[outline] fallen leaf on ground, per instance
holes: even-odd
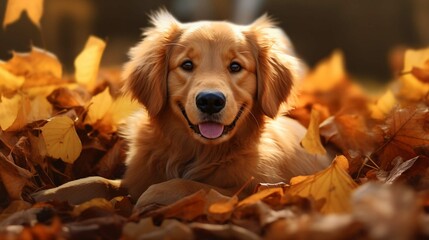
[[[59,116],[51,119],[41,128],[43,137],[45,141],[48,155],[54,158],[59,158],[68,163],[73,163],[77,159],[80,154],[82,149],[82,145],[78,135],[77,134],[75,129],[73,120],[66,116]]]
[[[410,159],[416,157],[417,155],[414,149],[417,147],[429,145],[429,134],[427,129],[429,118],[429,108],[425,105],[413,105],[405,107],[399,107],[394,110],[386,120],[385,123],[381,127],[385,134],[384,141],[372,154],[373,156],[377,156],[381,169],[385,170],[389,170],[393,167],[391,164],[392,160],[399,156],[405,159]]]
[[[318,154],[322,155],[326,154],[326,151],[321,142],[320,137],[319,130],[320,118],[320,114],[317,110],[313,109],[312,108],[309,126],[305,135],[301,142],[301,144],[307,152],[311,153],[312,154]]]
[[[17,94],[10,98],[6,98],[2,96],[0,96],[0,126],[2,130],[7,130],[13,123],[17,117],[19,110],[19,104],[21,103],[22,97],[21,95]]]
[[[291,180],[291,186],[287,191],[288,194],[295,196],[299,196],[313,199],[316,201],[325,201],[320,210],[321,213],[342,213],[351,211],[350,199],[352,191],[358,186],[348,174],[347,172],[348,166],[348,160],[343,156],[337,156],[333,161],[330,167],[313,175],[293,178]]]
[[[8,193],[9,197],[13,200],[20,200],[22,199],[21,195],[24,187],[31,184],[30,178],[34,175],[29,171],[16,165],[12,160],[0,153],[0,179],[4,184]]]

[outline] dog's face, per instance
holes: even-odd
[[[271,117],[276,117],[281,103],[285,102],[290,94],[298,65],[297,60],[291,54],[290,46],[284,34],[277,28],[273,27],[268,18],[264,17],[247,26],[240,26],[225,22],[200,22],[181,24],[166,12],[160,12],[152,18],[155,27],[145,31],[145,39],[131,51],[131,60],[125,67],[124,76],[126,90],[131,92],[137,99],[145,105],[151,117],[155,117],[163,111],[171,111],[171,117],[179,119],[182,125],[177,127],[187,128],[192,137],[205,144],[216,144],[226,141],[236,134],[238,128],[246,128],[245,120],[252,120],[257,111]]]
[[[169,59],[168,88],[169,102],[176,115],[184,119],[184,124],[189,126],[192,135],[199,140],[208,143],[215,143],[225,141],[233,135],[236,129],[252,108],[256,93],[257,86],[256,77],[256,62],[252,54],[252,49],[249,43],[241,32],[235,31],[234,27],[227,23],[200,22],[190,25],[173,46]]]

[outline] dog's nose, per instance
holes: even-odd
[[[220,112],[225,106],[226,100],[226,98],[223,93],[219,92],[202,92],[197,95],[196,100],[196,104],[198,108],[201,111],[205,113],[212,114]]]

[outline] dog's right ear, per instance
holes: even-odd
[[[124,81],[124,91],[130,94],[145,106],[150,116],[156,116],[163,108],[167,101],[167,85],[168,63],[168,57],[172,44],[179,36],[181,32],[181,23],[176,20],[172,15],[165,10],[161,10],[151,15],[151,22],[154,26],[145,30],[143,34],[144,39],[138,44],[130,50],[129,54],[130,58],[129,62],[125,64],[122,78]]]

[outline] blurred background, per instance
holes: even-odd
[[[313,66],[320,60],[330,55],[334,49],[340,49],[345,53],[347,70],[353,77],[383,83],[391,79],[396,60],[404,48],[420,48],[429,46],[429,0],[290,0],[128,0],[124,1],[112,0],[45,0],[41,31],[30,22],[25,12],[19,21],[0,30],[0,59],[5,60],[11,58],[11,51],[27,52],[31,45],[47,49],[57,55],[67,72],[73,72],[73,60],[82,49],[89,35],[93,34],[107,41],[107,45],[101,65],[105,67],[119,66],[127,60],[128,49],[140,40],[141,29],[148,26],[148,13],[165,6],[179,21],[212,20],[226,20],[241,24],[247,24],[266,12],[274,18],[289,36],[296,48],[297,53],[309,66]],[[7,0],[0,0],[0,20],[3,20]]]

